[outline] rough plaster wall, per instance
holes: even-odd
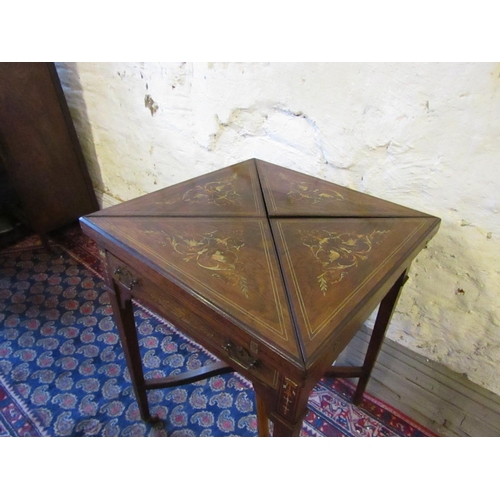
[[[257,157],[441,217],[441,230],[414,264],[389,332],[389,338],[468,377],[500,395],[500,317],[498,299],[500,292],[500,176],[498,172],[500,153],[500,65],[487,63],[412,64],[230,63],[58,63],[58,69],[97,193],[105,205],[129,199],[248,158]]]

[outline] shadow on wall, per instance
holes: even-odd
[[[83,93],[83,88],[80,82],[77,63],[69,62],[60,63],[56,61],[55,65],[66,99],[71,114],[92,182],[99,203],[102,208],[102,200],[105,189],[100,166],[95,147],[95,142],[87,112],[87,109]]]

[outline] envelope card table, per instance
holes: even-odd
[[[440,220],[435,217],[288,169],[259,160],[251,159],[88,215],[80,219],[83,231],[97,242],[104,262],[106,284],[142,418],[151,421],[146,391],[195,381],[216,374],[237,371],[254,384],[259,435],[269,435],[268,421],[273,421],[273,436],[295,436],[299,434],[311,390],[323,376],[359,378],[354,403],[360,403],[410,264],[439,228]],[[166,319],[220,360],[189,373],[163,378],[145,379],[134,321],[132,301],[139,302]],[[362,325],[380,303],[364,364],[360,367],[337,367],[332,364]]]

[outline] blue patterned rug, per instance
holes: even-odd
[[[44,249],[36,237],[32,236],[0,252],[0,436],[256,436],[256,424],[254,393],[249,382],[237,374],[229,374],[179,387],[148,392],[151,411],[161,417],[161,423],[152,426],[141,421],[107,295],[104,288],[95,245],[74,226],[53,236],[51,253]],[[308,413],[301,432],[301,436],[433,436],[431,432],[368,395],[359,409],[348,402],[354,387],[341,380],[322,380],[311,394]],[[214,362],[215,358],[168,323],[138,306],[135,313],[146,377],[161,377],[181,373]]]

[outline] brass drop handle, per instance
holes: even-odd
[[[139,283],[139,279],[133,277],[131,273],[125,268],[119,266],[114,270],[114,274],[119,281],[129,290],[133,289],[135,285]]]
[[[228,354],[230,359],[232,360],[241,367],[246,370],[249,370],[258,366],[259,360],[252,357],[243,347],[234,345],[231,341],[226,341],[222,347]]]

